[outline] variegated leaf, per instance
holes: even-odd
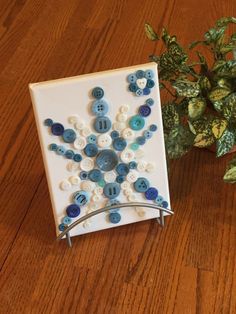
[[[205,110],[206,106],[205,100],[204,99],[199,97],[200,98],[191,98],[189,101],[188,109],[188,113],[189,117],[193,120],[197,119],[202,115]]]
[[[200,86],[198,82],[192,82],[188,80],[176,80],[172,85],[176,90],[178,95],[184,97],[190,98],[195,97],[197,97],[200,91]]]
[[[213,144],[215,140],[213,135],[212,134],[212,133],[207,130],[206,130],[202,133],[200,133],[196,135],[194,142],[194,146],[201,148],[206,147],[207,147]]]
[[[217,157],[220,157],[224,155],[229,152],[232,148],[234,144],[235,138],[234,139],[234,134],[233,132],[228,130],[229,129],[225,129],[224,133],[223,134],[216,142],[217,153]]]
[[[170,130],[171,129],[175,126],[179,124],[180,120],[179,119],[179,115],[176,109],[176,104],[174,103],[168,103],[162,107],[162,112],[163,124],[165,128]]]
[[[217,101],[213,103],[213,105],[215,109],[217,112],[221,112],[223,108],[223,101]]]
[[[236,120],[236,93],[232,93],[224,99],[224,103],[223,110],[222,112],[224,116],[227,120],[234,119]]]
[[[218,139],[221,137],[227,126],[227,121],[225,120],[215,119],[214,121],[213,119],[212,126],[212,132],[217,140]]]
[[[236,18],[234,17],[224,17],[220,18],[218,21],[217,19],[216,25],[219,27],[226,26],[230,23],[236,23]]]
[[[229,89],[218,87],[217,87],[213,89],[212,90],[208,95],[208,96],[212,103],[213,103],[220,100],[224,98],[231,93],[231,90]]]
[[[145,31],[148,38],[149,39],[153,41],[155,41],[159,39],[158,35],[156,33],[150,24],[146,23],[145,24]]]
[[[233,167],[227,170],[223,178],[225,182],[230,183],[236,183],[236,166]]]

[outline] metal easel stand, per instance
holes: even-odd
[[[66,227],[64,231],[60,233],[61,234],[57,237],[57,241],[61,240],[64,236],[66,236],[68,245],[70,247],[72,247],[72,243],[70,235],[70,230],[71,230],[76,226],[80,224],[89,218],[90,218],[104,212],[115,209],[119,208],[132,207],[142,207],[154,209],[160,211],[160,216],[161,217],[157,218],[157,222],[163,227],[164,227],[164,212],[168,213],[168,214],[172,215],[175,213],[169,209],[166,209],[154,204],[145,203],[139,202],[132,202],[130,203],[122,203],[104,207],[96,210],[80,218],[74,222],[70,225]]]

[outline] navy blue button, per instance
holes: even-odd
[[[151,91],[150,90],[148,87],[145,87],[143,90],[143,95],[149,95]]]
[[[61,225],[60,223],[58,227],[59,231],[64,231],[66,227],[65,228],[65,224],[61,223]]]
[[[150,88],[154,87],[155,83],[153,80],[149,79],[147,81],[147,85],[145,85],[149,88]]]
[[[60,136],[63,134],[64,130],[64,126],[62,124],[58,123],[53,123],[51,127],[51,131],[53,135]]]
[[[146,130],[146,132],[145,130],[143,134],[146,139],[150,139],[152,136],[152,132],[148,130]]]
[[[127,145],[127,143],[125,139],[121,137],[116,138],[114,139],[112,144],[115,150],[119,151],[123,151]]]
[[[146,141],[146,138],[144,136],[140,136],[136,138],[136,143],[140,145],[144,145]]]
[[[88,177],[89,175],[89,179],[93,182],[100,182],[98,181],[102,180],[103,176],[100,170],[96,169],[94,169],[90,171]]]
[[[72,143],[74,142],[76,138],[76,134],[74,130],[70,129],[65,129],[67,130],[64,130],[62,137],[65,142],[68,143]]]
[[[115,224],[119,223],[121,219],[121,215],[117,212],[113,212],[109,214],[109,221],[114,224]]]
[[[168,202],[167,201],[163,201],[161,205],[163,208],[168,208]]]
[[[107,198],[112,199],[116,198],[120,193],[120,185],[118,183],[114,182],[112,183],[107,183],[104,188],[103,191],[104,194]]]
[[[92,107],[92,111],[95,115],[100,116],[105,116],[108,111],[108,105],[106,101],[104,100],[95,100],[97,101],[93,102]]]
[[[111,138],[114,139],[119,137],[119,132],[115,130],[111,132]]]
[[[136,191],[142,193],[142,192],[146,192],[148,189],[150,185],[148,180],[146,178],[142,177],[141,177],[137,179],[134,184],[134,187]]]
[[[145,123],[145,122],[144,118],[139,115],[136,115],[130,118],[132,119],[129,120],[129,124],[130,128],[137,131],[142,129],[144,127]]]
[[[104,116],[100,116],[96,118],[94,122],[94,129],[99,133],[104,133],[109,131],[111,127],[111,121],[108,117]]]
[[[150,187],[146,190],[145,195],[146,199],[150,200],[154,200],[156,199],[158,195],[158,191],[157,189],[153,187]]]
[[[85,171],[81,171],[79,175],[80,179],[82,180],[86,180],[88,177],[88,173]]]
[[[78,205],[74,204],[70,204],[66,209],[66,214],[67,212],[68,217],[74,218],[78,216],[79,216],[80,212],[80,207]]]
[[[93,144],[95,144],[97,140],[96,137],[96,135],[94,134],[90,134],[87,138],[87,142]]]
[[[88,193],[84,191],[80,190],[82,191],[78,191],[74,193],[73,198],[76,205],[81,206],[85,205],[88,201],[89,200]]]
[[[137,79],[136,75],[133,73],[129,75],[128,75],[127,79],[129,83],[135,83]]]
[[[56,151],[58,146],[56,145],[58,144],[53,143],[49,145],[49,150],[54,151]]]
[[[150,106],[147,105],[143,105],[139,107],[139,112],[141,116],[146,117],[150,115],[151,114],[151,110]]]
[[[145,73],[145,77],[148,79],[152,79],[154,76],[154,74],[152,70],[146,70]]]
[[[120,184],[124,182],[125,178],[125,176],[119,175],[116,177],[116,182]]]
[[[92,94],[94,98],[99,99],[100,99],[104,96],[104,92],[102,88],[100,87],[96,87],[92,90]]]
[[[53,125],[53,120],[49,118],[44,120],[44,125],[50,127]]]
[[[96,145],[97,144],[93,144],[89,143],[91,144],[87,144],[84,149],[84,151],[85,155],[89,157],[93,157],[97,155],[98,151],[98,149]]]
[[[147,105],[152,106],[154,105],[154,100],[152,98],[148,98],[145,102]]]
[[[103,171],[109,171],[115,168],[118,163],[118,157],[114,151],[109,149],[105,149],[105,150],[100,151],[96,158],[96,163],[99,168]]]
[[[129,168],[132,169],[136,169],[137,167],[137,163],[135,161],[131,161],[130,163],[129,161]]]
[[[106,205],[109,206],[116,205],[120,204],[119,200],[115,199],[112,199],[108,201]],[[112,213],[116,212],[120,210],[120,208],[117,208],[109,210],[110,213]]]
[[[138,89],[138,85],[137,87],[136,83],[131,83],[129,86],[129,90],[132,92],[136,92]]]
[[[64,155],[66,152],[66,148],[62,146],[58,146],[57,148],[57,152],[56,150],[57,154],[62,155]]]
[[[129,172],[129,167],[128,165],[124,163],[121,163],[117,165],[116,170],[119,175],[126,176]]]
[[[71,150],[67,150],[65,154],[65,157],[69,159],[73,159],[74,155],[74,152]]]
[[[149,129],[151,132],[155,132],[157,129],[157,125],[155,124],[151,124],[153,125],[150,125]]]
[[[136,77],[139,78],[144,78],[145,76],[145,72],[143,70],[140,70],[136,71]]]
[[[74,154],[73,159],[75,162],[80,162],[82,160],[82,156],[79,154]]]

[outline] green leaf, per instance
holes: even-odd
[[[222,120],[217,118],[214,121],[213,119],[212,126],[212,132],[215,138],[218,139],[221,137],[227,126],[227,122],[226,120]]]
[[[188,57],[187,55],[181,47],[175,42],[171,42],[168,47],[168,51],[175,63],[180,64],[185,63],[187,61]]]
[[[235,93],[231,93],[229,96],[224,99],[223,103],[223,105],[224,103],[222,112],[224,117],[228,120],[232,119],[236,120],[236,91]]]
[[[145,31],[148,38],[149,39],[153,41],[159,40],[159,37],[158,36],[152,27],[149,23],[145,23]]]
[[[169,41],[171,37],[168,33],[166,29],[167,28],[163,28],[162,30],[162,34],[161,37],[166,46],[168,46]]]
[[[159,57],[155,55],[150,55],[149,57],[150,61],[152,61],[158,63],[160,61],[160,57]]]
[[[191,119],[194,120],[198,119],[203,113],[205,111],[206,105],[205,100],[203,98],[197,97],[199,98],[191,98],[189,101],[188,110],[188,114]]]
[[[217,60],[214,64],[212,68],[212,71],[216,71],[221,68],[226,64],[226,61],[222,60]]]
[[[205,45],[209,45],[208,42],[204,41],[193,41],[189,46],[189,48],[190,50],[197,46],[197,45],[201,44]]]
[[[217,71],[217,75],[222,77],[226,76],[227,77],[233,77],[233,79],[236,75],[236,60],[228,60],[228,61],[224,63],[224,65],[218,68]]]
[[[194,142],[194,146],[201,148],[207,147],[213,144],[215,140],[213,135],[212,134],[212,133],[207,130],[204,130],[203,132],[196,135]]]
[[[225,174],[223,178],[225,182],[230,183],[236,183],[236,166],[234,167],[233,167],[229,169],[225,172]]]
[[[211,101],[213,103],[220,100],[224,98],[229,94],[232,92],[230,90],[226,88],[217,87],[213,89],[212,90],[208,95],[208,97]]]
[[[227,26],[229,23],[236,23],[236,18],[234,17],[223,17],[219,19],[219,21],[218,19],[216,23],[217,27]]]
[[[209,77],[204,76],[203,75],[200,79],[199,83],[202,90],[207,91],[209,91],[211,88],[211,84],[208,78]]]
[[[226,44],[222,46],[221,45],[220,52],[224,54],[225,54],[234,50],[235,48],[236,50],[236,45],[232,43],[228,43],[230,44]]]
[[[213,105],[215,109],[217,112],[221,112],[223,108],[223,101],[217,101],[213,103]]]
[[[181,80],[176,80],[172,85],[176,90],[178,95],[184,97],[190,98],[195,97],[197,97],[200,91],[200,86],[198,82],[192,82],[188,80],[183,80],[179,79]]]
[[[235,138],[234,137],[234,133],[226,129],[223,134],[216,142],[217,153],[217,157],[220,157],[224,155],[229,152],[232,148],[233,147]]]
[[[178,125],[180,121],[178,112],[177,112],[176,108],[176,104],[174,103],[167,103],[166,105],[162,106],[162,115],[164,128],[168,130],[172,129],[174,126]]]

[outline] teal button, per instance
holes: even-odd
[[[138,115],[133,116],[129,121],[129,124],[130,128],[136,131],[143,129],[144,125],[145,127],[145,122],[144,118]]]
[[[137,143],[133,143],[130,145],[130,149],[134,151],[137,151],[139,149],[139,145]]]

